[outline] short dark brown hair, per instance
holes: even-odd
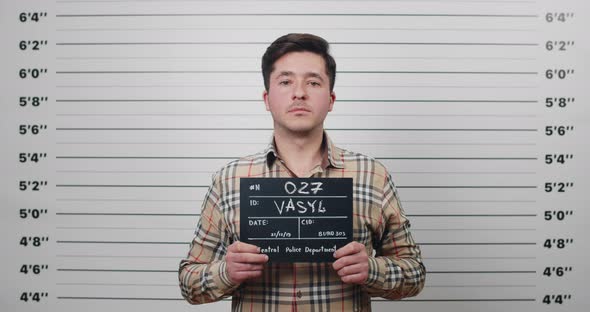
[[[266,50],[262,58],[262,71],[265,89],[269,91],[269,84],[270,76],[274,68],[274,64],[278,59],[287,54],[293,52],[311,52],[319,55],[324,59],[326,72],[330,81],[330,91],[333,91],[336,75],[336,64],[334,59],[329,53],[329,43],[324,39],[315,35],[304,33],[291,33],[280,37],[273,42]]]

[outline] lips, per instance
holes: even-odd
[[[306,112],[311,112],[311,109],[301,106],[295,106],[288,110],[289,113]]]
[[[305,112],[310,112],[309,110],[301,108],[299,108],[295,109],[289,110],[290,113]]]

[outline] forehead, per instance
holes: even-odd
[[[273,64],[273,71],[271,72],[271,76],[280,74],[282,72],[292,72],[295,74],[303,74],[311,72],[319,74],[323,76],[327,76],[326,69],[326,65],[324,59],[318,54],[310,52],[291,52],[284,55]]]

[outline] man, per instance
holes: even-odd
[[[400,205],[396,189],[385,167],[374,159],[336,147],[323,129],[324,120],[333,107],[335,99],[334,87],[336,64],[329,52],[329,45],[324,39],[310,34],[289,34],[279,38],[268,47],[262,59],[262,69],[265,87],[263,94],[264,102],[274,121],[274,133],[272,142],[263,152],[233,161],[217,172],[205,198],[200,219],[187,258],[180,262],[179,278],[182,295],[192,304],[212,302],[232,295],[232,311],[370,311],[370,296],[380,296],[391,300],[417,295],[424,286],[425,270],[421,260],[420,251],[409,232],[409,223]],[[353,241],[336,251],[333,263],[267,263],[269,257],[261,253],[258,247],[240,241],[239,186],[241,177],[276,177],[353,178]]]

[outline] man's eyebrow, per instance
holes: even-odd
[[[309,77],[316,78],[322,81],[324,80],[322,76],[318,73],[314,72],[307,72],[305,75],[305,77]]]
[[[283,71],[279,73],[276,77],[278,78],[284,76],[294,76],[294,72],[290,71]]]
[[[307,78],[316,78],[322,80],[320,81],[324,81],[323,77],[318,73],[314,72],[307,72],[303,75]],[[277,79],[284,76],[295,76],[295,73],[291,71],[282,71],[276,76],[276,80]]]

